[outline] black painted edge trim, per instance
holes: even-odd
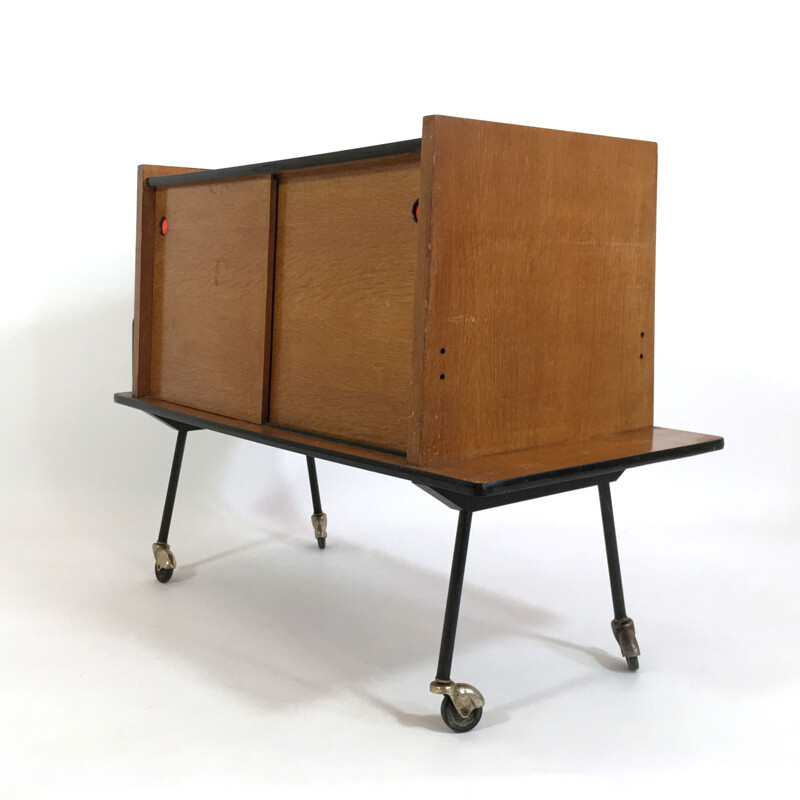
[[[187,184],[271,174],[306,168],[337,164],[421,152],[421,138],[366,147],[248,165],[152,177],[147,180],[147,186],[154,187]]]
[[[354,456],[331,449],[287,441],[277,436],[245,430],[232,424],[218,423],[185,413],[162,408],[135,397],[129,391],[113,395],[116,403],[141,410],[158,419],[171,420],[200,429],[205,429],[346,465],[358,467],[382,474],[409,480],[416,483],[478,497],[498,496],[577,479],[600,476],[638,466],[692,456],[724,449],[724,439],[720,437],[709,441],[636,456],[632,456],[493,482],[473,482],[432,473],[418,467],[393,465],[364,456]]]
[[[414,484],[449,507],[456,510],[474,512],[493,508],[583,488],[593,487],[605,483],[615,482],[625,471],[619,470],[614,472],[604,472],[596,475],[562,478],[556,482],[543,485],[538,484],[522,489],[488,495],[469,495],[442,488],[435,488],[419,483]]]

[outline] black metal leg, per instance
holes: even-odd
[[[312,456],[307,456],[307,464],[313,507],[312,523],[314,528],[316,540],[320,549],[325,549],[327,533],[326,531],[327,521],[327,516],[322,510],[316,468],[315,460]]]
[[[431,683],[430,688],[433,693],[445,695],[442,702],[441,713],[444,722],[455,732],[465,732],[475,727],[481,718],[484,699],[480,692],[470,684],[454,682],[451,678],[451,670],[464,576],[472,516],[472,512],[460,510],[446,604],[439,658],[435,680]]]
[[[626,613],[613,512],[609,483],[600,483],[598,486],[604,534],[614,613],[614,619],[610,625],[623,655],[626,659],[630,670],[638,669],[638,657],[640,653],[633,621]]]
[[[185,446],[187,432],[184,430],[178,430],[177,437],[167,492],[158,539],[159,543],[167,544],[180,474]]]
[[[170,528],[180,474],[185,446],[187,430],[178,430],[173,460],[158,539],[153,545],[153,551],[155,558],[155,573],[158,580],[163,583],[169,581],[174,571],[176,564],[175,558],[167,542]]]
[[[436,679],[438,681],[449,681],[450,677],[463,583],[472,516],[472,512],[460,511],[459,516],[450,577]]]
[[[322,510],[317,476],[315,460],[312,456],[307,456],[307,464],[312,500],[314,514],[321,514]]]

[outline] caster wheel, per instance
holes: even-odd
[[[629,671],[637,671],[639,668],[639,662],[638,657],[627,657],[626,659]]]
[[[459,714],[449,697],[444,696],[441,706],[441,716],[446,725],[452,730],[458,733],[470,731],[478,724],[482,716],[482,707],[476,708],[470,713],[468,717],[464,718]]]
[[[155,574],[158,581],[162,583],[167,583],[171,578],[175,569],[167,568],[159,568],[157,565],[155,568]]]
[[[326,545],[326,539],[324,538],[319,538],[318,537],[317,542],[319,549],[325,549]]]

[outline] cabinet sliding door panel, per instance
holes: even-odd
[[[166,235],[157,232],[154,245],[151,395],[155,398],[257,424],[264,422],[267,404],[268,359],[271,328],[272,239],[274,230],[273,179],[268,175],[246,180],[170,186],[156,191],[156,224],[166,219]]]
[[[412,299],[417,253],[417,226],[411,211],[419,192],[419,155],[411,155],[280,175],[278,183],[273,346],[269,421],[274,424],[403,452],[407,446],[411,373]]]

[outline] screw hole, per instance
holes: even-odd
[[[640,354],[639,358],[642,359],[644,358],[643,354]]]
[[[640,338],[644,338],[645,334],[646,333],[642,332],[640,334]]]
[[[441,354],[445,354],[446,351],[444,347],[442,347],[440,351]]]
[[[440,380],[444,380],[445,378],[445,374],[440,374]]]

